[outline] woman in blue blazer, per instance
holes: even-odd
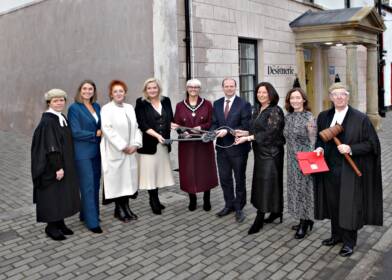
[[[69,107],[68,114],[68,118],[74,143],[75,157],[75,164],[79,176],[81,199],[82,205],[80,213],[80,219],[84,221],[88,229],[95,233],[103,233],[99,223],[99,194],[101,170],[100,150],[99,146],[102,134],[101,129],[100,106],[96,102],[97,96],[95,82],[88,80],[84,80],[80,85],[77,93],[75,97],[75,102]]]

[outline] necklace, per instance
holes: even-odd
[[[201,102],[196,106],[192,106],[185,101],[187,100],[183,100],[184,105],[192,112],[192,117],[195,117],[196,115],[196,111],[201,107],[204,102],[205,99],[203,98],[201,98]]]

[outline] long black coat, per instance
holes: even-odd
[[[254,165],[251,195],[251,203],[255,208],[264,212],[282,213],[283,209],[283,176],[284,148],[285,140],[283,135],[284,121],[284,115],[282,109],[276,105],[268,107],[260,113],[257,107],[251,122],[251,133],[256,138],[252,143],[254,154]]]
[[[340,176],[340,178],[336,178],[340,184],[339,219],[339,226],[345,229],[352,230],[358,230],[364,225],[382,225],[383,221],[382,179],[381,174],[381,150],[379,140],[376,131],[367,116],[350,106],[342,124],[344,131],[338,137],[342,143],[349,145],[352,151],[352,158],[362,173],[362,177],[357,176],[344,158],[338,151],[336,145],[332,140],[324,144],[318,135],[316,146],[324,148],[324,155],[330,171],[325,173],[321,173],[315,176],[315,218],[320,219],[331,218],[326,201],[325,193],[329,191],[328,176]],[[319,114],[317,121],[318,131],[329,128],[336,110],[332,109]]]
[[[74,162],[74,153],[71,132],[68,126],[61,127],[57,116],[51,113],[43,113],[42,118],[38,126],[34,132],[31,150],[31,168],[33,183],[33,202],[36,203],[37,222],[51,222],[58,221],[75,214],[80,210],[80,201],[78,179],[75,171]],[[56,171],[63,168],[64,172],[64,177],[59,182],[56,178]]]

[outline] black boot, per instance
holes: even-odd
[[[54,240],[58,241],[65,240],[66,238],[63,233],[62,233],[58,227],[58,222],[49,222],[45,228],[45,232],[47,235],[49,237]]]
[[[281,213],[270,213],[269,217],[263,221],[265,222],[263,223],[271,223],[278,218],[280,218],[280,223],[282,223],[283,219],[283,214]]]
[[[127,213],[124,205],[123,204],[123,200],[120,198],[119,198],[115,200],[115,202],[114,217],[121,221],[125,223],[127,223],[131,220],[130,219]]]
[[[57,223],[57,228],[65,235],[73,235],[74,233],[73,231],[66,226],[64,220],[61,220],[55,223]]]
[[[250,235],[258,232],[263,228],[264,218],[264,212],[261,212],[259,209],[257,212],[257,215],[252,226],[251,227],[248,231],[249,236]]]
[[[209,211],[211,210],[210,195],[210,190],[206,191],[205,190],[203,197],[203,208],[205,211]]]
[[[153,190],[148,190],[149,196],[149,202],[153,213],[157,215],[161,215],[162,213],[159,201],[158,193],[157,189],[151,189]]]
[[[159,192],[158,194],[158,187],[156,190],[156,195],[160,209],[163,210],[166,208],[161,202],[159,199],[159,194],[158,196]]]
[[[298,228],[294,237],[296,238],[294,239],[303,239],[305,236],[309,228],[310,232],[312,230],[314,222],[311,220],[305,220],[301,219],[300,221],[299,228]]]
[[[132,212],[129,206],[129,200],[127,197],[124,201],[125,211],[130,220],[137,220],[138,218],[138,216]]]
[[[188,207],[189,211],[193,211],[196,210],[197,204],[197,198],[196,194],[190,193],[188,193],[189,197],[189,205]]]

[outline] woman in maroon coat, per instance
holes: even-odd
[[[206,143],[199,141],[190,141],[188,142],[179,142],[179,159],[180,185],[181,189],[189,194],[190,203],[188,207],[190,211],[195,211],[197,204],[197,197],[195,193],[204,192],[203,201],[203,209],[207,211],[211,210],[210,195],[210,190],[218,185],[214,149],[212,142]],[[197,129],[208,130],[212,122],[212,104],[207,100],[199,96],[201,85],[200,81],[196,79],[188,80],[186,85],[187,95],[186,99],[177,104],[174,119],[175,123],[181,127],[187,127]],[[195,134],[193,130],[187,130],[184,134],[190,133]]]

